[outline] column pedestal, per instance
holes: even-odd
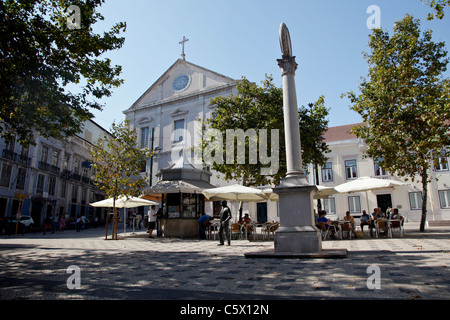
[[[274,192],[278,194],[279,200],[280,228],[275,233],[274,247],[276,253],[318,253],[322,248],[320,231],[314,226],[313,207],[313,201],[312,192],[317,190],[316,186],[307,185],[286,187],[281,186],[274,189]]]

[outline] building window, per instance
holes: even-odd
[[[174,127],[173,138],[173,142],[179,142],[183,141],[184,137],[184,119],[180,120],[178,120],[174,121]]]
[[[11,176],[12,166],[8,164],[4,163],[3,162],[2,168],[0,180],[0,186],[7,187],[9,187]]]
[[[43,163],[47,163],[48,159],[49,149],[47,146],[42,145],[42,148],[40,160]]]
[[[5,149],[7,149],[9,151],[14,152],[15,150],[15,138],[12,139],[14,140],[9,141],[6,146]]]
[[[49,195],[53,196],[55,195],[56,183],[56,177],[54,176],[49,176],[49,186],[48,191]]]
[[[66,154],[64,155],[63,168],[64,170],[68,170],[69,168],[70,154]]]
[[[55,167],[58,167],[59,163],[59,156],[60,152],[56,150],[53,150],[52,152],[51,165]]]
[[[87,190],[86,188],[82,188],[81,201],[82,204],[85,204],[86,202],[87,194]]]
[[[324,182],[333,181],[332,163],[331,162],[327,162],[322,168],[322,181]]]
[[[61,180],[61,184],[60,195],[61,198],[65,198],[66,196],[66,190],[67,182],[63,180]]]
[[[17,180],[16,185],[16,189],[20,190],[24,190],[25,188],[26,175],[27,171],[25,168],[18,168]]]
[[[31,158],[28,158],[29,151],[29,147],[27,146],[21,146],[21,148],[18,161],[21,163],[26,165],[30,165]]]
[[[347,160],[345,161],[345,165],[346,179],[353,179],[357,178],[357,167],[356,160],[354,159],[352,160]]]
[[[422,209],[422,192],[410,192],[409,195],[410,206],[411,210],[418,210]]]
[[[360,213],[361,211],[360,201],[360,197],[358,196],[349,196],[348,199],[349,207],[349,211],[352,213]]]
[[[445,153],[441,153],[435,160],[435,171],[447,171],[449,170],[448,163],[448,159],[445,155]]]
[[[323,199],[324,210],[329,214],[334,214],[336,213],[335,200],[334,198],[326,198],[328,199]]]
[[[78,187],[77,185],[73,185],[72,188],[72,202],[75,203],[77,202],[78,198]]]
[[[141,148],[147,148],[149,144],[149,127],[143,127],[145,128],[141,128],[141,144],[140,142]]]
[[[380,167],[378,163],[382,160],[384,160],[379,158],[380,159],[374,159],[374,164],[375,176],[383,176],[387,175],[386,171],[382,168]]]
[[[442,209],[445,209],[450,208],[450,190],[443,190],[438,192],[439,194],[440,205]]]
[[[41,174],[38,174],[37,184],[36,191],[38,193],[43,193],[44,187],[45,175]]]
[[[73,172],[77,174],[81,173],[80,172],[80,159],[76,158],[74,159],[73,168]]]

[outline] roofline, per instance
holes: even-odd
[[[236,82],[237,80],[231,78],[214,71],[187,61],[183,59],[179,58],[148,88],[129,108],[123,111],[123,113],[125,113],[130,112],[132,108],[136,106],[142,98],[154,88],[167,74],[176,64],[181,63],[186,63],[191,65],[197,68],[213,73],[217,75],[225,78],[229,80],[229,81]]]

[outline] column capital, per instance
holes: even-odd
[[[289,57],[281,59],[277,59],[278,64],[282,72],[282,76],[289,74],[295,75],[295,71],[297,70],[298,65],[295,61],[295,56],[293,57]]]

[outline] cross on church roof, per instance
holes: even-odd
[[[186,39],[185,36],[183,36],[183,40],[178,43],[182,45],[182,51],[181,56],[184,61],[185,59],[184,46],[185,42],[189,41],[189,39]]]

